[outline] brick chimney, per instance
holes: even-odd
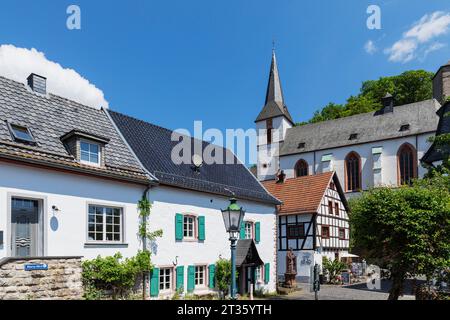
[[[442,105],[450,95],[450,60],[447,64],[441,66],[433,78],[433,98],[437,99]]]
[[[28,86],[35,92],[41,94],[45,95],[47,93],[46,90],[46,78],[36,74],[32,73],[27,79]]]

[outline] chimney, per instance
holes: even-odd
[[[46,78],[36,74],[32,73],[27,79],[28,85],[34,92],[45,95],[47,93],[46,90]]]
[[[450,60],[447,64],[441,66],[433,78],[433,98],[440,102],[443,105],[450,95]]]
[[[394,97],[389,93],[387,93],[385,97],[382,98],[383,109],[383,114],[390,113],[394,112],[393,111],[394,105]]]

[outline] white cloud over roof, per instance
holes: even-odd
[[[109,103],[105,100],[103,91],[98,88],[74,70],[69,68],[64,68],[61,65],[46,58],[45,54],[35,49],[19,48],[12,45],[0,45],[0,75],[7,78],[20,82],[25,83],[28,76],[33,73],[43,76],[47,78],[47,92],[96,108],[104,107],[108,109]]]

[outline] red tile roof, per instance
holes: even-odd
[[[283,202],[283,204],[279,206],[279,214],[290,214],[313,213],[317,212],[323,196],[330,183],[335,172],[328,172],[326,173],[289,179],[286,179],[284,183],[278,183],[274,180],[263,182],[264,187],[274,196]]]

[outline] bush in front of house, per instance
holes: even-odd
[[[150,272],[152,268],[149,251],[139,251],[137,255],[131,258],[124,259],[120,253],[117,253],[113,256],[102,257],[100,256],[92,260],[87,260],[82,263],[82,277],[84,289],[84,299],[95,300],[105,298],[109,296],[113,299],[123,298],[127,298],[136,284],[138,277],[145,272]]]
[[[338,275],[340,274],[342,270],[346,269],[346,264],[336,259],[332,261],[326,257],[323,257],[323,271],[329,275],[329,283],[336,283]]]

